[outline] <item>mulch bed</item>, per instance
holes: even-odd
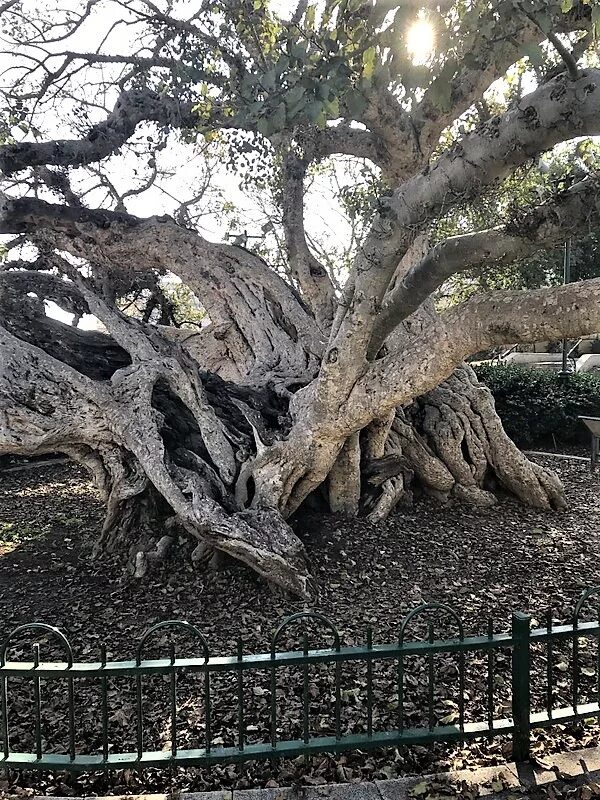
[[[485,633],[491,616],[495,632],[509,630],[512,611],[530,612],[542,626],[548,608],[556,621],[568,621],[581,590],[600,583],[598,481],[583,462],[548,459],[566,484],[570,508],[564,513],[537,512],[506,498],[488,510],[455,505],[444,508],[425,498],[374,527],[363,520],[348,522],[332,517],[306,517],[294,523],[305,542],[320,591],[311,607],[334,621],[346,645],[364,644],[367,626],[372,626],[374,643],[397,641],[402,615],[426,600],[450,603],[460,612],[467,634]],[[120,561],[91,562],[88,552],[104,516],[102,506],[83,474],[74,466],[62,465],[0,475],[0,639],[22,622],[43,621],[57,626],[68,635],[77,660],[98,660],[100,642],[106,643],[110,659],[133,658],[137,640],[152,623],[169,618],[186,619],[198,626],[208,638],[212,655],[234,655],[240,636],[246,653],[268,651],[272,631],[288,615],[307,607],[273,592],[250,571],[237,565],[218,572],[198,572],[180,561],[138,582],[124,575]],[[37,793],[59,794],[158,791],[171,787],[196,790],[354,781],[501,763],[510,755],[510,742],[501,738],[462,745],[386,749],[373,754],[357,753],[178,771],[170,776],[155,770],[121,772],[106,780],[105,776],[12,775],[11,784],[35,786]],[[135,749],[135,705],[132,690],[119,679],[111,686],[110,735],[114,750]],[[203,720],[200,683],[180,681],[179,747],[202,746]],[[282,738],[301,736],[301,676],[289,668],[278,677],[277,695],[282,717]],[[316,667],[311,672],[311,723],[313,735],[330,735],[332,722],[332,668]],[[169,747],[168,683],[148,680],[148,750]],[[15,679],[11,692],[12,748],[23,751],[33,748],[31,686]],[[230,679],[215,680],[213,743],[234,744],[238,713]],[[535,755],[597,743],[598,728],[590,725],[563,727],[536,734]],[[449,723],[456,719],[456,657],[436,658],[435,716]],[[364,671],[355,666],[344,673],[344,732],[365,730]],[[86,753],[98,750],[98,687],[78,688],[78,741]],[[268,739],[269,674],[258,674],[248,686],[247,720],[256,717],[247,741]],[[422,661],[407,658],[407,724],[426,724],[427,670]],[[484,655],[468,659],[465,697],[468,719],[485,719],[486,660]],[[375,675],[375,728],[395,727],[394,670],[392,665]],[[46,747],[64,749],[65,693],[45,690],[44,735]],[[494,668],[495,714],[507,716],[510,658],[500,654]],[[582,644],[583,695],[595,700],[597,643]],[[568,672],[569,652],[555,652],[556,706],[570,704]],[[545,671],[544,654],[540,653],[535,701],[543,708]],[[296,627],[282,642],[282,649],[301,649],[301,637]],[[455,635],[450,618],[436,619],[436,635]],[[311,646],[328,646],[327,632],[311,630]],[[30,650],[17,644],[9,657],[30,660]],[[178,655],[197,655],[192,643],[180,640]],[[148,647],[149,656],[168,656],[167,641],[158,641],[163,649]],[[59,652],[44,644],[42,658],[59,658]]]

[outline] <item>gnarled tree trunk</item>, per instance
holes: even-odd
[[[0,161],[7,193],[0,195],[0,232],[35,249],[35,260],[9,259],[0,272],[0,455],[63,451],[87,467],[107,500],[107,516],[94,553],[118,552],[139,577],[187,539],[199,565],[220,550],[286,590],[306,598],[314,588],[304,548],[287,521],[307,500],[316,498],[333,512],[383,519],[418,486],[440,499],[490,504],[500,489],[542,509],[564,507],[563,489],[554,474],[530,462],[505,435],[488,390],[479,384],[465,359],[492,346],[580,336],[600,330],[600,280],[587,280],[565,286],[475,296],[455,306],[436,311],[433,293],[455,273],[518,259],[600,221],[600,180],[592,173],[499,226],[450,237],[430,246],[431,229],[452,209],[461,208],[553,146],[571,138],[600,134],[600,70],[577,66],[575,55],[549,73],[529,95],[457,134],[449,126],[482,101],[484,91],[543,36],[528,15],[523,25],[510,2],[501,37],[490,36],[498,24],[495,7],[472,43],[469,59],[447,58],[449,111],[436,103],[441,75],[409,102],[396,85],[383,85],[388,55],[379,51],[376,75],[352,50],[340,71],[332,30],[322,31],[327,47],[306,39],[308,86],[320,87],[331,73],[333,99],[324,100],[319,125],[290,109],[291,51],[302,30],[297,20],[281,20],[272,53],[263,54],[244,19],[230,26],[235,46],[208,38],[195,16],[186,22],[161,14],[154,57],[129,56],[117,105],[82,138],[1,144]],[[113,210],[87,208],[70,185],[67,171],[98,163],[119,151],[142,123],[182,129],[190,138],[222,128],[254,135],[257,154],[271,158],[273,191],[286,254],[286,278],[246,247],[209,241],[192,228],[166,216],[141,219],[125,212],[124,195]],[[317,257],[305,232],[304,198],[306,170],[334,153],[372,160],[386,183],[340,292]],[[122,313],[117,302],[135,287],[152,286],[168,271],[180,277],[208,312],[209,324],[195,332],[154,325]],[[211,68],[194,51],[193,68],[212,89],[199,93],[195,78],[182,95],[170,97],[164,79],[164,41],[175,41],[186,59],[189,34]],[[565,14],[557,1],[547,13],[559,31],[583,33],[577,47],[584,53],[591,36],[591,10],[579,2]],[[106,333],[81,331],[45,316],[45,298],[77,316],[88,311],[103,323]],[[270,42],[272,25],[260,3],[252,12]],[[9,176],[25,172],[30,180],[19,197]],[[73,59],[102,62],[104,54],[66,54],[65,70]],[[64,202],[48,202],[40,197],[40,180]],[[377,39],[376,4],[365,13]],[[443,131],[458,139],[450,146],[440,144]],[[366,82],[364,102],[355,93]]]

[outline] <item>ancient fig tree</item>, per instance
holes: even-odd
[[[1,3],[3,86],[0,217],[5,253],[0,272],[0,454],[65,453],[87,468],[106,499],[107,515],[94,552],[118,552],[138,576],[191,541],[198,566],[221,550],[293,594],[308,596],[313,586],[304,548],[287,521],[304,504],[380,521],[417,485],[438,497],[488,505],[499,489],[543,510],[564,506],[563,489],[555,474],[529,461],[505,435],[489,393],[464,362],[469,356],[497,345],[576,337],[600,330],[600,279],[524,290],[477,293],[458,303],[439,302],[439,288],[467,269],[481,275],[599,226],[600,184],[593,157],[564,159],[575,166],[557,181],[543,174],[540,158],[555,147],[566,153],[600,133],[600,71],[596,58],[598,6],[584,0],[300,0],[293,4],[271,0],[82,0],[61,11],[32,0]],[[336,218],[346,212],[347,247],[332,246],[319,220]],[[532,174],[542,175],[533,189],[506,203],[499,194],[508,181],[525,184]],[[491,227],[473,227],[473,209],[486,203],[497,210]],[[242,217],[243,197],[263,215]],[[336,192],[318,191],[332,177]]]

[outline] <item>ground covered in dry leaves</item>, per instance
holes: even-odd
[[[440,505],[423,498],[376,527],[361,519],[350,523],[331,517],[302,518],[295,523],[309,554],[321,594],[309,607],[331,618],[346,645],[364,644],[367,626],[372,626],[374,643],[397,641],[402,615],[426,600],[450,603],[461,613],[466,634],[487,633],[490,616],[496,633],[510,629],[511,611],[529,611],[541,626],[549,609],[555,621],[568,621],[581,590],[600,583],[598,477],[591,476],[584,461],[549,460],[566,484],[570,508],[566,513],[545,513],[527,509],[506,498],[490,509]],[[83,474],[71,464],[0,474],[0,639],[24,622],[43,621],[57,626],[68,635],[77,660],[98,660],[100,643],[106,643],[110,659],[133,658],[137,640],[151,623],[170,618],[188,619],[208,637],[211,655],[235,655],[240,636],[246,653],[267,651],[274,628],[288,615],[307,607],[274,593],[250,571],[236,564],[218,572],[196,572],[181,559],[141,582],[124,576],[118,558],[110,563],[89,560],[89,549],[100,526],[104,510]],[[154,791],[173,787],[198,790],[232,787],[318,785],[334,782],[392,778],[402,774],[498,764],[510,757],[510,742],[500,737],[466,745],[400,748],[381,751],[180,771],[170,775],[147,769],[142,776],[126,770],[113,776],[11,776],[10,780],[52,794]],[[180,676],[177,739],[179,748],[202,747],[206,733],[200,676]],[[110,745],[115,752],[135,750],[135,688],[116,678],[109,689]],[[168,683],[158,677],[145,682],[145,749],[168,749],[171,745]],[[238,724],[234,676],[226,673],[213,681],[213,723],[210,738],[215,746],[237,744]],[[245,682],[246,742],[268,741],[270,702],[269,674],[256,670]],[[301,673],[282,668],[276,679],[280,738],[302,738]],[[356,663],[342,668],[342,733],[366,732],[365,666]],[[325,665],[310,669],[310,723],[312,736],[333,734],[333,668]],[[10,679],[11,748],[17,751],[34,750],[31,682]],[[78,752],[98,752],[100,741],[99,687],[76,682]],[[457,720],[457,658],[451,654],[435,658],[434,712],[436,723],[451,724]],[[374,672],[374,730],[394,729],[398,724],[395,664],[381,665]],[[65,687],[42,686],[44,747],[50,752],[66,749]],[[405,725],[428,725],[427,664],[406,657]],[[488,660],[483,654],[466,657],[465,697],[466,720],[487,720]],[[598,728],[588,725],[535,733],[534,755],[597,743]],[[510,656],[500,652],[492,666],[495,717],[509,716]],[[581,701],[596,700],[597,642],[581,639]],[[570,651],[554,651],[553,706],[571,705]],[[534,706],[537,711],[546,703],[546,655],[541,649],[534,659]],[[301,649],[301,634],[296,626],[283,635],[281,649]],[[167,636],[148,646],[148,656],[169,656]],[[31,660],[29,644],[19,639],[8,658]],[[435,619],[436,636],[456,635],[450,618]],[[311,646],[328,646],[327,632],[309,630]],[[179,655],[197,655],[193,642],[181,638],[177,645]],[[49,643],[42,646],[42,658],[61,658]],[[424,634],[417,625],[407,639]]]

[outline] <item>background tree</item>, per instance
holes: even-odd
[[[432,298],[448,278],[475,267],[481,274],[598,226],[599,180],[592,167],[525,198],[516,211],[440,239],[445,220],[477,221],[471,210],[493,200],[504,183],[538,168],[540,156],[564,142],[600,134],[600,73],[595,64],[597,4],[583,1],[437,0],[428,3],[330,0],[275,9],[262,0],[200,0],[195,4],[155,0],[87,0],[65,11],[26,0],[1,5],[6,64],[0,231],[6,235],[7,259],[0,277],[0,453],[64,452],[88,468],[107,499],[107,516],[95,552],[122,550],[138,576],[186,539],[196,542],[192,558],[200,563],[216,549],[230,554],[285,589],[306,596],[312,586],[303,546],[285,521],[305,502],[319,503],[338,513],[382,519],[416,482],[437,496],[490,504],[499,487],[540,508],[561,508],[564,494],[556,475],[527,460],[503,432],[489,393],[464,363],[466,356],[497,344],[580,336],[600,328],[600,281],[591,278],[568,286],[480,293],[439,312]],[[164,276],[175,275],[193,292],[209,323],[196,330],[182,329],[164,301]],[[341,245],[310,231],[316,203],[332,203],[317,210],[329,224],[341,206],[350,216]],[[45,314],[48,300],[78,318],[91,313],[107,333],[65,324]],[[243,220],[241,196],[259,196],[263,211],[251,228],[231,224],[232,214]],[[133,294],[156,306],[128,316],[122,303]],[[363,181],[342,178],[349,158]],[[171,199],[171,216],[151,214]],[[331,195],[319,196],[323,181],[333,188]],[[505,78],[511,91],[494,89]]]
[[[533,168],[520,169],[493,192],[489,192],[466,210],[458,210],[441,220],[434,236],[440,240],[472,230],[490,227],[502,220],[506,224],[514,223],[542,198],[568,190],[573,183],[585,179],[589,173],[596,174],[600,165],[598,143],[592,139],[586,139],[566,145],[540,159]],[[439,304],[461,302],[476,292],[500,289],[519,289],[558,285],[563,282],[564,256],[564,242],[557,246],[535,251],[515,260],[510,254],[481,270],[478,266],[451,276],[436,296]],[[571,244],[571,280],[577,281],[600,276],[599,230],[581,228]]]

